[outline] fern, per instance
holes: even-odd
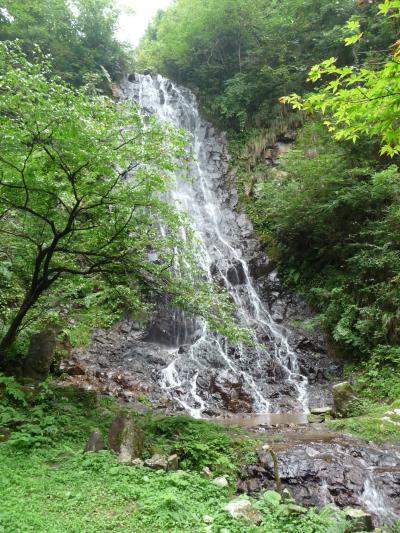
[[[15,378],[6,376],[4,374],[0,374],[0,392],[3,388],[6,400],[10,400],[15,402],[26,407],[27,403],[26,398],[26,394],[21,385],[16,382]]]

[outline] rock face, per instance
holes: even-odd
[[[24,360],[23,369],[23,377],[27,379],[31,379],[35,381],[44,381],[48,376],[55,352],[57,343],[57,336],[55,331],[51,329],[48,329],[32,336],[29,347],[28,353]]]
[[[144,446],[144,433],[135,423],[132,417],[126,413],[120,413],[114,420],[109,431],[109,448],[113,451],[118,454],[120,462],[126,464],[130,464],[135,459],[139,458],[143,452]]]
[[[322,507],[332,502],[342,508],[348,506],[364,509],[373,516],[376,526],[385,521],[390,521],[400,517],[400,449],[383,449],[362,443],[353,439],[327,434],[321,434],[319,442],[316,434],[311,435],[312,441],[308,441],[307,434],[294,437],[288,433],[284,435],[287,444],[273,445],[278,457],[279,475],[283,485],[301,505]],[[275,488],[274,470],[271,455],[260,449],[258,464],[243,468],[243,480],[238,483],[239,491],[252,494],[262,490]]]
[[[339,415],[345,416],[352,402],[357,399],[353,386],[347,382],[343,382],[338,384],[334,385],[333,390],[333,396],[334,406],[335,412]]]

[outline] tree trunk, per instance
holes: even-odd
[[[11,348],[15,342],[20,328],[24,319],[26,315],[39,298],[40,294],[36,292],[36,294],[28,294],[25,298],[19,310],[12,321],[7,332],[0,342],[0,369],[4,364],[7,356]]]

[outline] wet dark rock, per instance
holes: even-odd
[[[284,487],[288,488],[300,505],[322,507],[330,502],[342,508],[349,506],[363,509],[372,514],[376,525],[400,516],[400,500],[396,495],[400,494],[400,469],[391,469],[390,465],[398,465],[400,460],[400,449],[389,448],[384,450],[349,438],[321,434],[321,439],[318,443],[318,433],[308,439],[299,433],[299,442],[290,442],[290,434],[285,433],[286,444],[272,445],[278,457],[279,475]],[[252,494],[276,487],[272,460],[269,454],[260,448],[258,452],[258,463],[242,469],[242,479],[238,485],[238,491]],[[386,465],[386,470],[375,468],[379,465]],[[379,496],[382,501],[376,501]]]
[[[177,347],[183,344],[187,344],[192,342],[196,327],[194,318],[187,315],[181,310],[171,307],[167,299],[164,299],[159,305],[155,314],[148,325],[147,330],[142,339],[147,342],[153,342],[172,347]]]
[[[85,448],[85,452],[98,452],[104,449],[104,444],[102,435],[98,432],[96,431],[97,432],[92,432],[89,438]]]
[[[258,279],[264,276],[268,276],[273,270],[273,266],[271,262],[268,257],[264,253],[260,253],[250,260],[248,265],[250,274],[256,279]]]
[[[240,285],[246,282],[246,277],[244,269],[242,263],[238,262],[237,263],[229,268],[227,272],[227,278],[229,282],[233,285]]]
[[[39,333],[32,335],[30,342],[28,353],[24,360],[22,373],[24,379],[30,379],[36,381],[43,381],[48,377],[55,353],[57,342],[57,335],[56,330],[48,329]]]
[[[221,399],[224,409],[234,413],[245,412],[252,412],[253,404],[253,400],[250,394],[244,389],[244,384],[239,377],[229,373],[228,371],[223,371],[215,377],[211,385],[211,394],[218,394]]]

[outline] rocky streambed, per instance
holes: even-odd
[[[375,526],[391,523],[400,517],[400,447],[386,445],[382,447],[364,443],[350,437],[327,431],[322,425],[318,426],[312,425],[312,429],[308,427],[277,429],[268,429],[259,437],[277,454],[280,479],[284,485],[301,505],[322,507],[331,503],[343,508],[348,506],[363,509],[371,513]],[[243,478],[238,484],[238,491],[253,494],[267,488],[271,489],[275,487],[273,463],[270,452],[263,446],[260,450],[257,464],[244,466],[242,474]]]

